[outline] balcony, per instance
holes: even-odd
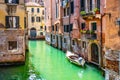
[[[98,14],[100,14],[100,9],[96,7],[94,6],[96,5],[91,5],[93,6],[88,6],[86,9],[85,7],[81,8],[80,14],[84,19],[88,18],[89,19],[98,17]]]
[[[90,39],[93,40],[97,39],[97,34],[93,31],[88,30],[84,31],[86,30],[81,30],[82,37],[86,39]]]
[[[19,0],[5,0],[5,2],[8,8],[8,13],[9,15],[13,15],[14,12],[15,14],[17,7],[18,3],[19,5]]]
[[[62,0],[61,3],[61,5],[64,9],[68,4],[69,0]]]
[[[17,6],[15,5],[19,4],[19,0],[5,0],[5,3],[9,6]]]
[[[44,1],[41,1],[40,4],[42,6],[44,6]]]

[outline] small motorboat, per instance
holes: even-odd
[[[85,62],[85,59],[81,57],[80,57],[77,55],[69,51],[67,51],[66,56],[70,62],[74,63],[75,64],[80,66],[84,66]]]

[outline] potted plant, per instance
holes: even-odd
[[[95,8],[94,10],[95,14],[99,14],[100,12],[98,8]]]
[[[96,33],[92,30],[88,30],[87,29],[86,34],[93,34]]]
[[[85,11],[81,11],[80,13],[83,17],[86,13]]]
[[[86,30],[81,30],[80,32],[84,34],[86,33]]]

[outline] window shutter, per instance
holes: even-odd
[[[25,24],[27,24],[26,21],[26,17],[24,17],[24,27],[25,29],[27,25]]]
[[[30,17],[32,18],[31,21],[33,24],[35,20],[35,18],[34,17]]]
[[[16,19],[16,28],[19,28],[20,27],[19,22],[19,16],[17,16]]]
[[[70,32],[71,32],[73,28],[73,24],[70,24]]]
[[[69,25],[65,26],[67,27],[67,32],[71,31],[70,30]]]
[[[5,0],[5,3],[8,3],[8,0]]]
[[[100,0],[97,0],[97,8],[100,9]]]
[[[46,25],[45,27],[45,32],[46,30]]]
[[[6,16],[6,28],[7,28],[11,27],[9,25],[9,16]]]
[[[97,30],[97,26],[96,23],[92,23],[92,30]]]
[[[56,31],[58,31],[58,26],[56,24]]]
[[[54,26],[52,26],[52,31],[54,31]]]
[[[90,0],[90,11],[92,11],[92,9],[93,5],[92,0]]]
[[[80,7],[81,11],[85,11],[85,0],[80,0],[80,4],[81,6]]]
[[[16,0],[16,3],[19,4],[19,0]]]
[[[81,23],[81,29],[85,29],[85,23]]]
[[[71,14],[75,13],[74,12],[74,1],[72,1],[71,4]]]
[[[64,33],[65,31],[65,24],[64,26]]]

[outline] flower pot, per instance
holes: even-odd
[[[97,11],[94,13],[98,14],[101,12]]]

